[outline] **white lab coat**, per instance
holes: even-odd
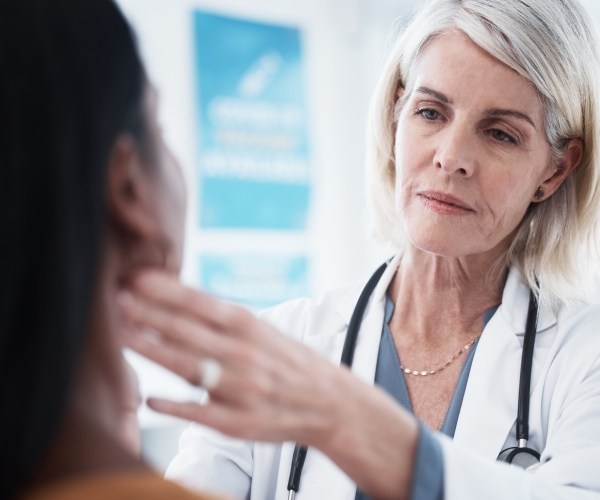
[[[444,455],[445,500],[520,499],[600,499],[600,306],[587,306],[572,310],[560,310],[556,316],[550,309],[540,308],[531,386],[529,446],[541,452],[541,465],[534,471],[526,471],[494,462],[502,449],[516,445],[515,434],[521,353],[530,291],[513,268],[509,273],[500,307],[483,332],[474,358],[453,441],[437,433]],[[181,437],[179,454],[170,465],[166,476],[194,488],[225,493],[237,499],[266,500],[284,500],[288,498],[287,486],[294,443],[270,444],[231,439],[193,423]],[[333,362],[339,364],[347,327],[359,295],[365,283],[328,293],[319,301],[295,300],[266,311],[262,317],[287,335],[306,344]],[[399,262],[397,257],[384,273],[367,307],[358,338],[352,370],[361,379],[373,383],[384,315],[385,294]],[[298,500],[354,500],[356,486],[336,465],[315,449],[310,449],[304,466]]]

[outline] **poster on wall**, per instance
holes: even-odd
[[[296,28],[248,21],[195,10],[194,15],[194,32],[198,130],[199,228],[301,230],[305,229],[310,193],[309,151],[303,68],[300,31]]]
[[[303,256],[278,256],[253,254],[243,255],[201,255],[200,260],[200,265],[202,281],[201,285],[204,290],[221,298],[242,303],[258,309],[269,307],[293,298],[307,296],[308,292],[308,259]]]

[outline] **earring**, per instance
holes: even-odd
[[[545,194],[543,189],[540,187],[539,187],[536,192],[534,196],[534,199],[538,201],[539,201],[543,199]]]

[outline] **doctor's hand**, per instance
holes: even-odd
[[[147,403],[152,409],[211,427],[229,436],[250,440],[277,442],[294,441],[319,449],[351,477],[365,493],[377,499],[408,498],[418,431],[415,421],[379,389],[361,381],[345,368],[336,367],[306,346],[286,337],[244,309],[218,300],[181,285],[176,278],[158,271],[146,271],[135,280],[129,293],[122,294],[120,301],[123,313],[131,326],[127,328],[126,341],[129,347],[196,385],[204,385],[210,396],[208,404],[181,403],[151,398]]]

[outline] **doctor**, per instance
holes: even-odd
[[[378,235],[397,246],[397,254],[371,282],[375,288],[364,293],[365,282],[326,294],[320,301],[296,300],[265,312],[260,321],[244,311],[181,286],[174,278],[156,273],[142,274],[122,301],[123,311],[136,323],[162,332],[159,340],[131,331],[128,343],[141,353],[208,390],[210,403],[202,405],[150,400],[153,409],[195,421],[181,438],[180,451],[166,475],[193,487],[221,491],[239,499],[282,500],[295,496],[287,490],[296,442],[309,446],[295,498],[309,500],[398,499],[600,499],[600,308],[584,304],[586,274],[595,258],[593,243],[600,210],[600,67],[591,23],[575,0],[435,0],[421,11],[394,46],[374,98],[369,129],[368,182]],[[339,366],[360,295],[366,296],[350,370]],[[514,468],[496,461],[503,450],[520,446],[527,459]],[[530,359],[523,349],[525,329],[535,341]]]

